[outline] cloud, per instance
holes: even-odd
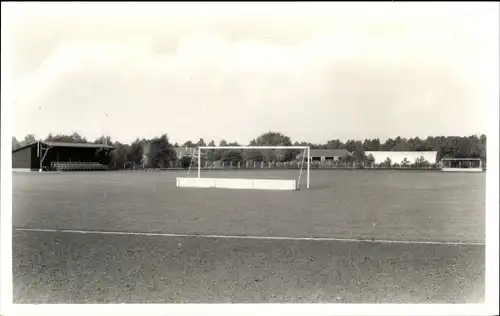
[[[16,82],[16,97],[14,111],[15,135],[21,136],[30,131],[42,136],[52,132],[80,131],[91,138],[110,133],[115,139],[129,141],[137,136],[152,137],[166,132],[176,141],[221,139],[234,140],[245,143],[267,130],[278,130],[297,140],[323,141],[334,138],[388,137],[397,135],[422,136],[433,134],[470,134],[483,132],[485,106],[480,83],[484,78],[485,40],[476,37],[473,29],[450,24],[440,27],[431,22],[419,24],[373,23],[370,28],[352,27],[348,32],[336,26],[313,31],[311,35],[294,42],[277,41],[266,38],[233,39],[225,33],[211,30],[190,32],[179,38],[173,50],[162,51],[153,35],[144,34],[117,40],[64,40],[51,50],[37,70],[26,74]]]

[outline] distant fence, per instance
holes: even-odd
[[[314,161],[310,163],[310,169],[354,169],[389,170],[441,170],[440,164],[400,164],[396,163],[389,165],[386,163],[379,164],[363,162],[319,161]],[[281,162],[277,161],[272,162],[256,161],[203,161],[200,169],[205,170],[222,170],[245,169],[249,170],[280,169],[300,169],[301,165],[299,160]],[[167,165],[154,168],[149,167],[146,165],[128,164],[125,170],[189,170],[189,164],[183,164],[182,161],[170,161]],[[197,160],[193,160],[190,169],[194,171],[198,169]],[[307,162],[304,162],[303,169],[307,168]],[[483,170],[487,170],[483,164]]]
[[[241,161],[237,162],[223,161],[217,161],[213,162],[205,161],[201,166],[201,170],[220,170],[243,169],[249,170],[280,169],[301,169],[301,162],[297,161],[276,162],[250,161]],[[370,164],[362,162],[324,162],[314,161],[310,163],[310,169],[368,169],[391,170],[440,170],[440,166],[436,164],[427,165],[403,164],[404,165],[396,164],[389,166],[385,164]],[[172,161],[166,166],[155,168],[149,168],[146,166],[136,166],[133,168],[126,168],[126,170],[188,170],[190,165],[184,165],[179,161]],[[193,161],[190,168],[194,171],[198,169],[197,161]],[[302,168],[307,168],[307,162],[303,162]]]
[[[307,162],[302,163],[299,161],[290,161],[280,162],[276,161],[272,162],[255,161],[225,162],[208,162],[202,163],[201,169],[298,169],[302,167],[307,168]],[[436,164],[419,165],[413,164],[394,164],[390,166],[383,164],[368,163],[364,162],[341,162],[337,161],[333,162],[328,161],[324,162],[314,161],[310,163],[310,169],[439,169],[440,167]],[[199,168],[196,162],[191,165],[192,170]],[[182,168],[182,165],[174,165],[173,168]]]

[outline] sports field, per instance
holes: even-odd
[[[298,191],[272,191],[175,188],[175,177],[184,176],[186,172],[124,172],[13,174],[13,228],[14,300],[19,303],[83,303],[256,302],[339,302],[343,303],[408,302],[480,302],[484,295],[485,174],[467,174],[417,171],[311,170],[311,188]],[[297,170],[211,172],[211,176],[266,178],[295,178]]]

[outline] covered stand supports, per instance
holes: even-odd
[[[37,158],[39,158],[39,172],[42,172],[43,167],[43,163],[50,148],[50,146],[46,146],[42,143],[38,142],[37,151]]]

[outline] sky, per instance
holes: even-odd
[[[462,136],[485,133],[489,110],[499,104],[492,93],[492,81],[498,83],[498,3],[394,3],[390,2],[360,3],[167,3],[14,3],[9,7],[13,75],[12,132],[18,139],[31,132],[41,139],[48,134],[77,132],[92,140],[104,134],[127,143],[138,137],[151,138],[166,133],[173,142],[224,140],[245,144],[267,131],[279,131],[297,141],[323,143],[331,139],[351,139],[453,135]]]

